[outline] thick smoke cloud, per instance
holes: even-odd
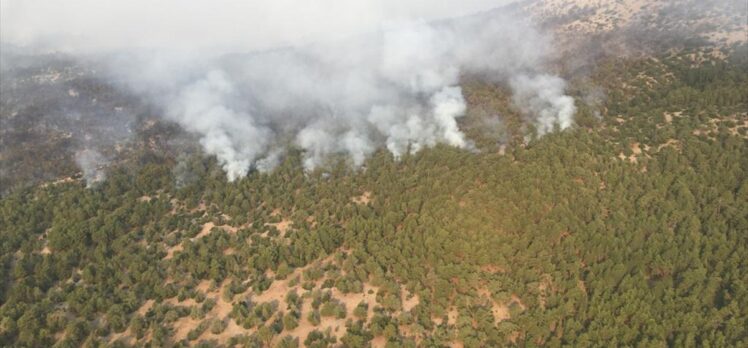
[[[181,89],[174,99],[167,105],[166,116],[182,125],[186,130],[200,134],[200,142],[207,153],[215,155],[226,172],[229,180],[233,181],[237,178],[244,176],[256,158],[260,157],[267,148],[268,142],[273,136],[271,131],[264,127],[256,125],[253,119],[249,114],[231,109],[228,98],[235,93],[234,88],[231,83],[221,71],[211,71],[204,78]]]
[[[504,5],[515,0],[319,0],[309,1],[287,0],[85,0],[1,0],[0,5],[0,41],[26,46],[33,45],[46,49],[82,53],[138,49],[175,49],[220,52],[244,51],[264,49],[337,39],[373,31],[383,22],[422,18],[428,20],[464,15]]]
[[[557,125],[561,130],[571,126],[573,121],[573,117],[576,110],[573,98],[564,94],[566,82],[562,79],[556,76],[546,75],[538,75],[532,76],[522,75],[518,75],[510,79],[510,85],[514,92],[513,99],[514,103],[524,110],[528,110],[529,114],[534,115],[537,132],[540,136],[552,131]]]
[[[305,169],[311,170],[320,166],[332,155],[343,155],[356,167],[378,148],[384,147],[396,158],[442,143],[461,148],[471,148],[471,143],[459,129],[457,120],[465,114],[466,106],[459,83],[461,75],[469,74],[508,84],[514,92],[514,102],[536,126],[541,135],[558,127],[562,129],[570,127],[575,110],[572,98],[564,95],[564,80],[546,73],[544,66],[551,52],[549,38],[539,32],[527,21],[501,10],[434,22],[420,20],[392,21],[369,33],[264,51],[215,51],[203,48],[186,50],[166,47],[100,53],[94,59],[103,61],[110,76],[164,109],[165,117],[198,135],[204,151],[216,157],[230,180],[241,178],[252,168],[263,171],[272,170],[289,145],[303,149]]]

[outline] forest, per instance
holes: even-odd
[[[460,126],[476,144],[478,152],[439,146],[396,160],[386,151],[379,151],[360,168],[352,168],[342,158],[312,172],[304,172],[299,151],[292,151],[272,173],[253,172],[241,180],[229,183],[214,158],[197,155],[177,158],[141,151],[137,159],[112,169],[106,180],[90,188],[78,178],[17,187],[0,199],[0,345],[11,347],[216,347],[537,347],[748,347],[748,74],[745,45],[729,57],[705,56],[686,50],[653,57],[611,58],[604,60],[587,76],[570,80],[578,111],[574,128],[537,137],[511,105],[506,87],[471,78],[462,82],[469,109]],[[488,125],[483,121],[492,113],[501,113],[502,123]]]

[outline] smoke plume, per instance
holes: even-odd
[[[548,75],[538,75],[532,76],[518,75],[510,79],[510,86],[514,92],[513,99],[514,103],[522,109],[527,111],[530,115],[534,115],[534,121],[539,137],[551,131],[557,126],[562,130],[571,126],[573,121],[573,117],[576,110],[573,98],[564,94],[565,86],[565,81],[559,77]]]
[[[102,166],[107,162],[103,155],[97,151],[92,149],[83,149],[75,153],[75,161],[78,166],[83,172],[83,178],[86,182],[86,186],[90,188],[105,180],[106,178],[106,173]]]
[[[565,81],[549,74],[545,65],[552,54],[548,37],[540,32],[528,21],[506,11],[495,10],[474,15],[437,21],[413,19],[384,21],[376,29],[346,37],[317,37],[310,43],[299,43],[270,50],[248,50],[244,42],[232,48],[230,39],[219,37],[212,46],[209,39],[189,49],[158,43],[146,48],[119,47],[94,53],[87,58],[102,63],[109,77],[162,108],[163,116],[198,136],[205,152],[216,157],[230,181],[243,177],[252,169],[268,172],[277,164],[289,145],[303,149],[305,169],[312,170],[322,165],[332,155],[343,155],[354,166],[360,166],[377,148],[386,148],[395,158],[440,144],[469,149],[472,145],[459,128],[457,120],[465,114],[466,106],[459,83],[462,75],[469,74],[509,85],[515,94],[513,100],[542,135],[558,127],[562,129],[571,126],[575,110],[573,98],[564,95]]]

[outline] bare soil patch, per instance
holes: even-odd
[[[421,302],[418,295],[416,294],[412,294],[408,291],[404,289],[401,293],[402,310],[405,312],[409,311]]]
[[[352,201],[357,204],[361,204],[365,205],[369,203],[371,200],[371,192],[369,191],[365,191],[364,193],[359,196],[354,197],[353,196]]]
[[[147,300],[137,311],[138,314],[142,316],[145,316],[150,309],[154,306],[155,302],[155,301],[151,299],[152,300]]]
[[[293,223],[291,220],[287,219],[283,219],[282,221],[275,223],[267,223],[264,225],[269,226],[274,226],[280,233],[280,237],[284,237],[286,233],[292,225]]]
[[[177,252],[181,252],[183,249],[183,247],[181,243],[167,249],[167,254],[164,258],[164,260],[167,260],[173,258],[174,254]]]

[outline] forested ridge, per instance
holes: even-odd
[[[21,347],[133,346],[362,347],[370,346],[561,347],[663,346],[748,347],[748,67],[744,49],[725,58],[706,57],[687,51],[652,57],[604,60],[589,76],[570,84],[578,104],[577,127],[536,138],[510,104],[503,87],[469,79],[462,87],[470,106],[461,126],[476,143],[478,152],[439,146],[396,160],[382,150],[357,169],[333,159],[327,167],[305,174],[299,153],[291,152],[280,167],[270,174],[255,173],[230,184],[212,158],[173,159],[144,154],[141,161],[114,169],[103,183],[90,189],[76,179],[13,190],[0,201],[0,344]],[[503,114],[503,124],[487,126],[483,121],[492,111]],[[585,99],[599,88],[605,97]]]

